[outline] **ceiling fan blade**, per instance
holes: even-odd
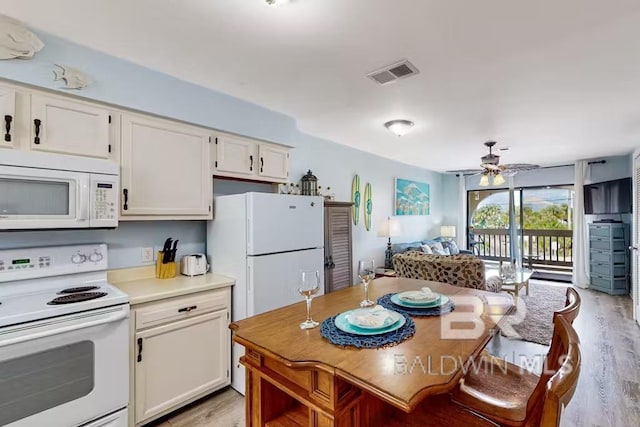
[[[539,165],[531,164],[519,163],[515,163],[513,164],[509,164],[503,165],[504,170],[508,170],[523,171],[536,169],[540,167]]]
[[[474,175],[482,173],[484,171],[481,169],[466,169],[462,170],[449,170],[445,172],[448,173],[455,174],[470,175]]]

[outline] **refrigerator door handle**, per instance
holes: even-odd
[[[247,250],[251,253],[253,254],[252,238],[251,227],[251,218],[247,218],[247,223],[246,227],[247,233]]]
[[[252,283],[251,266],[249,265],[247,265],[247,292],[250,292],[252,289]]]

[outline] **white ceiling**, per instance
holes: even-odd
[[[491,138],[512,149],[502,154],[502,163],[526,162],[550,164],[606,155],[625,154],[640,146],[640,2],[634,0],[296,0],[278,7],[267,7],[264,0],[0,0],[0,12],[23,20],[34,27],[162,72],[295,116],[302,131],[400,161],[435,170],[476,167],[485,150],[481,143]],[[417,76],[380,87],[364,74],[406,57],[422,71]],[[401,138],[393,136],[381,124],[396,117],[416,121],[415,131]]]

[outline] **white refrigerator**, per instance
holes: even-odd
[[[322,197],[298,196],[267,193],[245,193],[241,194],[216,197],[214,203],[214,219],[207,224],[207,253],[212,271],[232,277],[236,281],[232,295],[232,321],[239,320],[304,300],[298,291],[301,270],[317,270],[320,275],[320,294],[324,289],[324,206]],[[244,347],[234,343],[232,347],[232,387],[244,395],[245,385],[244,367],[240,366],[239,359],[244,353]],[[300,304],[300,321],[304,321],[305,313],[304,304]]]

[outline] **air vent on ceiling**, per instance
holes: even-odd
[[[411,63],[407,59],[367,74],[368,77],[380,84],[386,84],[402,78],[406,78],[419,73],[419,70]]]

